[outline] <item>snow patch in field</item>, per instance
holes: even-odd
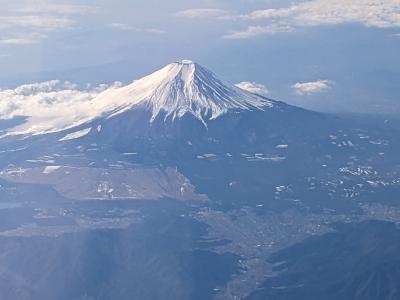
[[[285,144],[279,144],[281,145],[277,145],[276,148],[279,149],[285,149],[289,147],[289,145]]]
[[[43,171],[43,174],[48,174],[52,173],[61,168],[61,166],[46,166]]]
[[[60,141],[66,141],[75,139],[83,137],[90,133],[91,129],[92,128],[87,128],[82,130],[68,134],[59,140]]]

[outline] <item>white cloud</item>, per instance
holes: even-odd
[[[136,28],[131,26],[131,25],[120,23],[112,23],[108,25],[110,26],[109,27],[116,29],[122,30],[126,30],[128,31],[132,30],[136,31]]]
[[[50,80],[52,81],[48,81],[39,83],[28,84],[22,85],[14,89],[15,94],[27,96],[42,93],[46,93],[65,90],[73,90],[77,89],[77,85],[72,83],[68,81],[63,82],[59,80]]]
[[[27,33],[29,34],[23,33],[25,34],[16,34],[8,36],[0,36],[0,44],[9,45],[28,45],[35,44],[41,41],[47,37],[45,34],[41,33]]]
[[[243,81],[235,85],[238,87],[242,89],[256,94],[265,95],[269,92],[266,86],[265,85],[254,82]]]
[[[23,5],[19,7],[15,7],[12,11],[20,13],[37,14],[48,14],[65,15],[86,14],[94,12],[96,9],[96,7],[85,5],[72,4],[60,3],[53,3],[46,1],[48,2],[42,2],[28,3]]]
[[[110,26],[109,27],[120,30],[138,32],[143,32],[148,33],[161,34],[166,32],[162,30],[155,28],[142,28],[133,26],[128,24],[120,23],[112,23],[108,25]]]
[[[266,18],[285,17],[286,17],[290,16],[291,12],[290,8],[283,8],[279,9],[273,9],[257,10],[250,13],[239,17],[243,19],[254,20]]]
[[[20,86],[14,89],[8,89],[0,90],[0,119],[11,119],[20,116],[27,117],[27,122],[12,129],[11,132],[16,133],[40,133],[54,131],[61,129],[69,128],[93,118],[93,114],[98,113],[93,107],[93,99],[105,90],[118,88],[121,84],[116,84],[112,86],[103,85],[96,87],[81,90],[73,83],[56,80],[46,82],[29,84]]]
[[[35,39],[24,37],[13,37],[9,38],[0,38],[0,44],[7,45],[29,45],[38,43],[40,41],[39,39]]]
[[[5,7],[0,14],[0,28],[3,36],[0,36],[0,43],[11,45],[28,45],[40,42],[48,36],[47,32],[66,30],[74,28],[78,22],[75,16],[90,13],[95,11],[95,7],[83,5],[59,3],[52,1],[15,1]]]
[[[0,16],[0,27],[5,28],[9,27],[12,28],[18,27],[25,28],[36,28],[48,30],[58,29],[62,29],[71,28],[75,23],[75,21],[71,19],[66,17],[52,16],[42,16],[36,15],[38,16]]]
[[[333,81],[329,80],[316,80],[318,81],[311,82],[297,83],[293,85],[292,86],[292,87],[298,95],[309,95],[322,92],[326,90],[330,90],[335,83]]]
[[[196,9],[191,9],[180,11],[175,14],[175,16],[179,17],[190,18],[223,18],[228,16],[228,12],[224,10],[220,9],[204,8],[198,8]]]
[[[246,29],[242,31],[235,31],[230,33],[223,36],[224,39],[245,39],[260,35],[270,34],[274,34],[280,32],[288,32],[292,31],[292,28],[288,26],[282,26],[271,25],[267,26],[250,26]]]
[[[274,32],[283,32],[282,28],[294,30],[301,27],[324,26],[357,23],[369,27],[385,28],[400,27],[400,0],[395,0],[312,0],[291,5],[287,7],[270,9],[259,10],[243,15],[236,18],[248,22],[263,22],[257,26],[253,24],[245,30],[234,32],[224,37],[233,38],[247,38],[259,35],[270,34]]]

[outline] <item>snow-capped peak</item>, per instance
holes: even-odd
[[[116,91],[115,97],[115,101],[120,102],[119,108],[115,111],[113,115],[134,107],[145,107],[151,111],[151,122],[161,114],[166,118],[179,118],[186,114],[191,114],[205,123],[208,119],[214,119],[232,109],[250,110],[253,109],[262,109],[273,106],[271,102],[241,89],[233,85],[225,83],[218,79],[215,74],[203,67],[189,60],[183,60],[168,65],[163,68]],[[108,101],[114,101],[108,97]]]
[[[40,134],[60,131],[88,123],[99,118],[111,118],[124,112],[138,108],[146,110],[151,114],[149,121],[153,122],[158,116],[174,120],[187,114],[191,114],[206,124],[208,120],[214,119],[231,110],[261,110],[273,106],[272,102],[235,86],[221,81],[215,74],[203,67],[189,60],[184,60],[167,65],[161,69],[126,86],[115,84],[105,89],[77,90],[75,86],[69,88],[65,91],[51,88],[47,91],[37,91],[33,90],[28,94],[22,94],[17,90],[0,90],[3,106],[0,105],[0,119],[10,119],[17,116],[25,116],[26,122],[1,132],[6,135],[13,134]]]

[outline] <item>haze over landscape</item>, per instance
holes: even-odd
[[[355,0],[270,1],[266,0],[210,1],[67,1],[0,1],[4,8],[0,14],[0,133],[0,299],[35,300],[186,299],[367,300],[394,300],[400,298],[400,192],[399,51],[400,1]]]

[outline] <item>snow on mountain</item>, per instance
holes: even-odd
[[[166,118],[170,117],[173,119],[181,117],[188,113],[193,115],[204,122],[208,119],[214,119],[225,113],[231,109],[240,109],[244,110],[255,109],[261,109],[272,106],[271,102],[229,84],[224,83],[215,76],[212,72],[189,60],[182,60],[184,61],[170,64],[158,71],[116,91],[113,95],[106,94],[98,96],[100,101],[108,102],[112,96],[114,105],[120,101],[120,105],[115,113],[120,113],[134,106],[140,106],[150,108],[152,115],[151,120],[153,120],[163,112]]]
[[[148,110],[151,116],[149,121],[153,122],[158,116],[174,120],[190,113],[205,124],[210,120],[217,118],[230,110],[262,110],[273,106],[272,102],[230,84],[224,83],[215,74],[203,67],[189,60],[184,60],[170,64],[161,69],[126,86],[114,85],[104,90],[96,89],[89,91],[78,91],[72,86],[65,90],[51,90],[51,84],[44,84],[46,89],[30,86],[28,94],[24,88],[24,93],[13,90],[0,91],[0,119],[9,119],[16,116],[24,116],[28,118],[25,123],[8,130],[6,134],[39,134],[60,131],[80,125],[101,117],[106,118],[111,118],[128,110],[138,108]]]

